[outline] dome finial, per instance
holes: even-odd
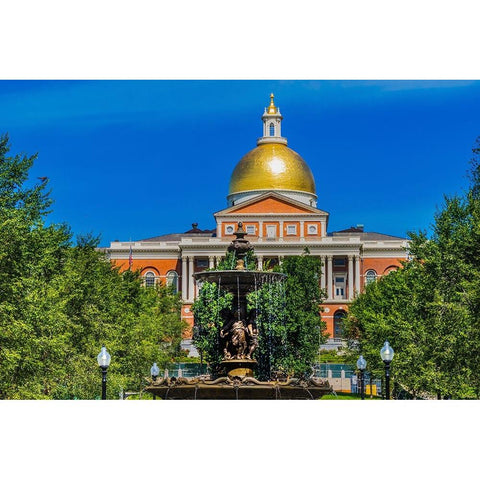
[[[268,108],[267,113],[272,114],[276,114],[277,112],[277,108],[274,103],[274,95],[272,92],[270,95],[270,104]]]

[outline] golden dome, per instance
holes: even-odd
[[[229,194],[258,190],[284,190],[301,191],[316,194],[315,183],[312,172],[300,155],[283,144],[279,143],[266,143],[258,146],[246,154],[236,166],[231,177],[229,189]]]

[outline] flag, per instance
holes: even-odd
[[[128,261],[129,263],[129,268],[130,270],[133,264],[133,252],[132,247],[130,244],[129,257]]]

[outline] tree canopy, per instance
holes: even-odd
[[[91,399],[99,396],[100,380],[96,356],[104,343],[113,357],[109,371],[108,398],[117,398],[120,389],[133,389],[139,391],[153,361],[160,365],[167,363],[178,350],[184,325],[180,319],[180,299],[166,287],[143,288],[138,273],[128,271],[121,273],[98,248],[98,239],[90,235],[79,237],[75,245],[68,225],[46,225],[46,217],[52,204],[47,179],[28,187],[28,173],[37,156],[15,155],[11,157],[8,135],[0,137],[0,363],[0,398],[32,399],[36,398],[72,399]]]
[[[362,352],[368,361],[369,370],[381,376],[382,368],[379,351],[384,341],[388,339],[396,352],[392,367],[392,374],[399,385],[414,395],[434,396],[441,398],[480,398],[480,373],[478,369],[478,359],[480,355],[480,144],[480,136],[473,150],[471,181],[468,191],[463,194],[445,198],[443,207],[436,213],[430,237],[426,232],[409,233],[409,245],[410,261],[406,262],[403,268],[367,286],[365,292],[354,301],[349,310],[349,316],[345,322],[345,333],[355,354]]]

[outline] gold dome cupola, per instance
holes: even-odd
[[[270,105],[266,108],[262,116],[263,126],[263,136],[257,140],[257,147],[247,153],[237,164],[232,174],[227,199],[229,205],[235,205],[270,191],[274,191],[311,206],[315,207],[317,198],[314,177],[307,164],[299,154],[287,147],[287,139],[281,136],[281,122],[283,118],[278,107],[274,103],[274,95],[270,94]]]

